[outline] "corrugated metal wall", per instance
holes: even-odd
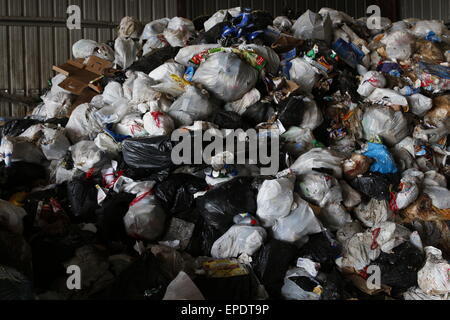
[[[401,17],[405,18],[433,19],[442,20],[446,22],[450,22],[450,0],[400,0],[400,9]]]
[[[118,25],[122,17],[127,15],[136,17],[145,23],[158,18],[176,15],[176,0],[0,0],[0,17],[28,17],[32,24],[27,26],[22,22],[7,22],[3,21],[0,25],[0,91],[21,96],[32,96],[39,95],[42,90],[47,87],[47,82],[55,74],[52,70],[52,65],[64,63],[71,56],[71,45],[79,39],[86,38],[101,41],[114,39],[116,31],[113,26]],[[65,23],[67,7],[72,4],[79,5],[82,11],[82,20],[105,25],[100,27],[91,27],[80,30],[67,30]],[[7,116],[20,117],[26,115],[27,109],[24,105],[0,102],[0,116]],[[42,21],[51,19],[64,19],[64,23],[50,23],[44,24]],[[37,22],[37,18],[42,22]]]
[[[230,8],[239,6],[270,11],[275,16],[283,14],[285,8],[289,8],[297,12],[301,13],[309,9],[316,12],[325,7],[333,8],[347,13],[355,17],[360,17],[365,16],[365,12],[368,6],[372,2],[369,0],[287,0],[186,0],[186,6],[187,16],[190,18],[213,13],[219,9]]]

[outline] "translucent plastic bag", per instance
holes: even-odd
[[[382,41],[386,46],[386,51],[389,58],[395,60],[406,60],[410,58],[413,52],[413,47],[415,40],[413,36],[407,31],[397,31],[382,39]]]
[[[178,53],[175,58],[176,62],[187,67],[190,65],[189,62],[190,59],[197,54],[205,50],[221,47],[220,46],[219,44],[205,44],[203,45],[196,45],[186,46],[180,49]]]
[[[102,127],[97,121],[95,114],[96,110],[92,105],[88,104],[82,104],[75,109],[72,113],[66,126],[66,131],[68,136],[72,143],[76,143],[83,140],[90,140],[95,138],[98,133],[102,131]]]
[[[257,197],[257,215],[261,220],[264,227],[272,227],[277,219],[285,217],[289,215],[294,200],[293,193],[294,184],[293,182],[293,178],[284,177],[276,180],[268,180],[264,181],[259,190]]]
[[[280,31],[285,33],[291,31],[293,25],[290,19],[285,16],[279,16],[275,18],[273,22],[274,27],[278,29]]]
[[[131,38],[126,39],[124,38],[118,37],[115,42],[115,47],[114,45],[115,53],[115,59],[114,63],[121,67],[121,68],[126,69],[132,65],[137,59],[138,47],[137,43]]]
[[[195,31],[195,27],[191,20],[179,17],[173,17],[169,22],[166,28],[163,33],[165,38],[169,44],[173,47],[183,47],[187,45],[188,41],[191,37]]]
[[[310,173],[314,169],[327,169],[333,172],[333,176],[338,179],[342,178],[342,173],[341,162],[345,159],[335,152],[330,150],[319,148],[315,148],[302,155],[292,164],[290,168],[298,175]]]
[[[421,20],[416,23],[412,29],[412,33],[418,37],[425,38],[430,32],[434,32],[437,36],[441,36],[442,34],[446,32],[447,28],[441,21],[435,20]]]
[[[331,43],[333,32],[332,21],[328,15],[322,16],[309,10],[307,10],[304,14],[297,19],[292,28],[295,37],[297,38],[306,40],[311,39],[323,40],[329,44]]]
[[[203,91],[193,86],[188,86],[185,93],[178,98],[172,105],[169,110],[168,114],[174,119],[177,125],[192,125],[195,121],[200,120],[204,120],[213,112],[213,107],[209,100],[208,95]]]
[[[114,131],[119,134],[126,136],[135,137],[141,137],[148,136],[148,132],[144,129],[144,122],[141,115],[137,113],[132,113],[123,117],[120,123],[117,123],[114,127]]]
[[[162,34],[167,27],[170,20],[169,18],[164,18],[156,20],[155,20],[145,25],[144,29],[141,36],[141,40],[148,40],[157,35]]]
[[[195,284],[185,272],[181,271],[177,276],[168,286],[165,294],[163,300],[175,301],[176,300],[205,300],[202,294]]]
[[[218,259],[232,258],[236,258],[243,254],[252,255],[262,246],[267,235],[265,229],[261,227],[238,225],[234,225],[221,237],[217,240],[214,243],[211,250],[211,256]]]
[[[415,94],[408,97],[407,98],[410,107],[410,111],[416,115],[420,117],[423,117],[433,106],[433,100],[421,94]]]
[[[379,72],[375,71],[368,71],[364,76],[358,89],[358,93],[362,96],[367,97],[374,92],[373,91],[377,88],[384,88],[386,85],[386,80],[384,76]]]
[[[382,222],[386,221],[393,215],[386,200],[369,199],[371,200],[366,203],[362,203],[356,207],[354,211],[358,219],[367,227],[372,227],[376,226]]]
[[[175,128],[174,123],[171,117],[164,113],[159,111],[151,111],[147,113],[143,116],[144,128],[149,135],[150,136],[162,136],[164,135],[169,136]]]
[[[298,177],[298,183],[301,193],[302,197],[312,203],[321,207],[324,207],[329,204],[335,203],[339,204],[343,200],[342,195],[342,190],[339,183],[336,179],[331,176],[325,174],[315,173],[310,173]]]
[[[296,58],[291,61],[292,65],[290,69],[289,73],[291,80],[301,86],[300,90],[305,93],[310,93],[319,79],[319,75],[317,69],[310,64],[302,58]]]
[[[76,144],[71,146],[69,149],[72,155],[72,159],[74,163],[74,167],[86,173],[93,168],[101,165],[102,160],[105,160],[103,152],[99,149],[93,141],[81,141]]]
[[[448,274],[450,269],[450,265],[447,261],[442,258],[442,251],[434,247],[429,246],[424,248],[427,258],[425,265],[418,273],[418,285],[426,294],[443,295],[450,293],[450,283]]]
[[[254,44],[250,44],[246,45],[243,45],[239,47],[239,49],[246,50],[252,50],[260,56],[261,56],[267,61],[266,68],[268,72],[274,75],[277,75],[280,65],[280,59],[276,52],[271,48],[266,46],[262,46]]]
[[[204,62],[200,66],[197,70],[192,80],[193,82],[201,84],[218,99],[228,102],[235,101],[240,99],[255,86],[259,75],[257,70],[242,60],[234,53],[219,52],[212,55]]]
[[[96,41],[85,39],[81,39],[74,43],[72,47],[72,53],[75,59],[82,58],[84,59],[94,54],[96,50],[100,45]]]
[[[173,74],[178,76],[182,79],[185,72],[185,67],[182,65],[178,63],[174,62],[167,62],[152,71],[149,75],[150,78],[158,82],[174,82],[174,81],[171,76]]]
[[[365,140],[371,140],[378,136],[382,138],[388,146],[393,146],[409,135],[409,128],[406,119],[401,111],[396,112],[389,108],[368,108],[363,115],[362,123]]]

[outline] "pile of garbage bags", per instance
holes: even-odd
[[[367,23],[367,18],[357,19],[327,7],[316,13],[309,10],[294,20],[244,8],[233,8],[191,21],[180,17],[159,19],[146,24],[127,16],[121,22],[116,40],[101,44],[85,38],[73,44],[72,75],[58,72],[68,66],[55,67],[56,75],[38,107],[24,119],[8,121],[0,128],[0,299],[94,299],[204,300],[235,299],[337,300],[360,299],[448,300],[450,291],[450,31],[442,22],[411,19],[395,22],[384,17],[376,30]],[[280,147],[270,157],[280,162],[274,175],[262,175],[263,161],[241,164],[229,160],[238,156],[230,151],[214,154],[211,163],[199,162],[176,163],[172,155],[179,146],[171,134],[180,131],[195,140],[197,133],[255,129],[261,137],[271,129],[263,144],[278,138]],[[78,74],[92,69],[92,58],[103,65],[99,78],[84,83]]]

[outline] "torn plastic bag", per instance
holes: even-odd
[[[410,107],[410,111],[416,115],[420,117],[422,117],[433,107],[433,103],[432,99],[425,96],[421,94],[415,94],[408,97],[407,98]]]
[[[14,269],[7,266],[0,265],[0,300],[5,301],[27,301],[34,300],[33,287],[33,283],[28,279],[21,273]]]
[[[96,209],[98,208],[96,182],[95,180],[82,178],[76,178],[71,181],[67,183],[67,195],[69,203],[69,208],[73,216],[80,218],[87,219],[92,219]]]
[[[175,128],[174,123],[171,117],[164,113],[159,111],[153,111],[146,113],[143,117],[144,128],[146,132],[147,132],[149,136],[160,136],[164,135],[169,136]]]
[[[207,183],[203,179],[192,175],[180,173],[181,174],[172,174],[167,179],[162,182],[157,184],[155,188],[155,194],[166,210],[168,212],[175,215],[183,215],[188,213],[193,209],[194,201],[194,195],[198,192],[205,191],[208,187]]]
[[[40,148],[33,143],[29,139],[22,137],[5,137],[1,139],[0,148],[0,161],[5,161],[6,166],[10,166],[12,162],[22,161],[30,163],[40,164],[45,161],[45,157]]]
[[[96,119],[95,114],[97,110],[93,105],[89,104],[82,104],[73,111],[65,128],[68,136],[72,143],[76,143],[85,140],[90,140],[95,138],[98,133],[102,131],[102,127],[101,126]]]
[[[72,47],[72,53],[74,58],[77,59],[81,58],[83,59],[87,58],[95,53],[96,49],[100,46],[96,41],[85,39],[81,39],[74,43]]]
[[[105,160],[103,152],[99,149],[93,141],[81,141],[76,144],[71,146],[68,150],[71,152],[72,158],[74,165],[74,167],[86,173],[92,169],[100,166],[102,161]]]
[[[125,163],[132,168],[139,168],[159,170],[163,170],[172,167],[171,154],[173,146],[170,137],[164,136],[160,136],[158,137],[142,138],[128,139],[123,142],[123,155]]]
[[[269,294],[271,299],[281,299],[281,288],[283,284],[284,277],[290,265],[294,262],[297,257],[297,248],[292,244],[272,239],[268,243],[264,244],[258,252],[253,257],[252,265],[255,272]]]
[[[406,60],[410,58],[413,52],[413,45],[415,44],[415,40],[413,36],[407,31],[396,31],[386,36],[381,40],[386,46],[386,52],[388,57],[393,60]]]
[[[152,241],[158,238],[163,234],[165,225],[166,215],[155,196],[153,195],[152,191],[145,191],[138,194],[131,204],[127,213],[123,219],[128,236],[129,235],[134,238]]]
[[[136,57],[139,50],[138,44],[131,38],[127,39],[118,37],[115,42],[114,46],[115,54],[115,59],[114,63],[121,67],[121,68],[126,69],[132,65],[136,61]]]
[[[290,168],[294,171],[296,175],[300,175],[309,173],[312,171],[316,171],[326,173],[332,175],[336,178],[340,179],[342,176],[342,172],[341,163],[344,159],[337,153],[333,151],[319,148],[315,148],[302,155],[292,164]]]
[[[329,175],[317,173],[311,173],[309,174],[305,174],[298,177],[298,184],[302,197],[308,201],[320,207],[324,207],[329,204],[337,204],[341,203],[343,199],[342,194],[342,190],[340,185],[338,181],[333,177]]]
[[[417,273],[418,279],[418,284],[420,288],[427,294],[440,295],[447,295],[450,291],[450,283],[448,279],[448,273],[450,268],[450,264],[442,258],[442,251],[433,247],[429,246],[424,248],[426,256],[426,262],[422,269]]]
[[[242,60],[241,60],[235,53],[219,52],[212,55],[204,62],[200,66],[197,70],[192,80],[193,82],[201,84],[217,98],[227,102],[235,101],[240,99],[255,86],[259,75],[257,70]]]
[[[292,28],[295,37],[301,39],[306,40],[311,39],[322,40],[330,44],[332,39],[333,28],[331,20],[329,16],[322,17],[322,16],[309,10],[308,10],[297,19]]]
[[[295,202],[296,208],[292,210],[288,216],[277,219],[272,229],[274,238],[278,240],[285,241],[290,243],[301,242],[306,243],[309,235],[319,233],[322,231],[322,227],[308,203],[300,198],[298,196]]]
[[[375,160],[371,166],[370,169],[371,172],[377,172],[383,174],[389,174],[398,172],[394,159],[386,146],[382,144],[368,142],[368,146],[367,151],[362,154],[365,156],[371,158]]]
[[[213,106],[210,101],[207,92],[199,89],[194,86],[188,86],[185,93],[178,98],[172,105],[169,110],[168,114],[173,118],[178,126],[185,125],[192,125],[195,121],[202,120],[206,120],[208,116],[212,114],[213,110]]]
[[[305,93],[310,93],[319,79],[319,75],[318,70],[309,63],[303,58],[298,57],[290,61],[292,65],[289,71],[290,80],[291,80],[300,85],[300,90]]]
[[[283,297],[288,300],[320,300],[321,294],[323,289],[319,282],[307,271],[303,268],[293,268],[295,269],[288,270],[285,277],[284,284],[281,290]]]
[[[242,254],[253,255],[263,244],[267,235],[264,228],[256,226],[234,225],[221,237],[217,240],[214,243],[211,250],[211,256],[218,259],[231,258],[237,258]]]
[[[204,196],[197,198],[196,205],[205,221],[207,225],[221,232],[221,234],[225,233],[233,224],[233,218],[238,214],[247,212],[251,214],[256,213],[257,208],[255,195],[251,185],[253,178],[249,177],[237,177],[207,192]]]
[[[11,232],[18,234],[23,234],[23,218],[28,214],[23,208],[15,206],[9,202],[0,199],[0,219],[1,221],[0,226]]]
[[[388,146],[393,146],[409,135],[409,128],[406,119],[401,111],[396,112],[389,108],[368,108],[363,115],[362,123],[365,139],[369,141],[378,136],[382,137]]]
[[[272,227],[275,223],[277,219],[285,217],[289,215],[294,200],[293,191],[295,178],[289,177],[285,177],[275,180],[265,180],[259,190],[257,197],[257,216],[261,219],[263,227]]]
[[[352,208],[356,207],[357,205],[361,203],[361,195],[355,190],[344,180],[340,180],[339,182],[341,186],[342,191],[343,203],[345,207],[349,209]]]
[[[370,201],[366,203],[363,202],[354,209],[355,214],[358,219],[362,222],[365,227],[373,227],[378,225],[382,222],[389,220],[392,216],[392,211],[390,210],[388,202],[386,200],[382,200],[370,199]]]
[[[389,254],[382,252],[380,256],[372,265],[377,265],[380,267],[381,283],[391,287],[397,291],[404,291],[409,288],[417,286],[417,272],[423,267],[425,259],[422,252],[409,242],[406,242],[393,249],[393,253]]]
[[[384,76],[380,72],[374,71],[368,71],[364,76],[358,89],[358,93],[363,97],[367,97],[372,94],[375,89],[378,88],[384,88],[386,85],[386,80]]]
[[[121,21],[119,26],[118,35],[119,37],[128,38],[139,38],[142,33],[143,29],[143,27],[140,21],[133,17],[127,16],[123,17]]]
[[[375,174],[370,173],[365,175],[359,176],[354,179],[350,181],[350,185],[356,190],[367,197],[372,198],[379,200],[389,200],[390,190],[392,183],[386,176]]]
[[[145,137],[149,135],[144,126],[144,122],[141,115],[138,113],[130,113],[123,117],[123,119],[118,123],[114,125],[114,132],[121,135],[130,137],[137,138]]]
[[[181,271],[178,275],[168,286],[165,294],[163,300],[172,300],[170,301],[179,300],[206,300],[195,284],[191,279],[185,272]]]

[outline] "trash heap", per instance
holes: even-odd
[[[73,45],[73,60],[53,68],[57,73],[38,107],[25,119],[10,121],[1,127],[0,210],[0,299],[209,299],[260,299],[317,300],[366,299],[449,300],[450,240],[450,147],[450,31],[442,22],[410,19],[394,22],[383,17],[377,26],[365,18],[357,19],[327,7],[316,13],[308,11],[295,19],[242,8],[233,8],[191,21],[181,17],[158,19],[147,24],[125,16],[119,27],[117,40],[102,44],[83,39]],[[272,137],[281,139],[278,175],[261,176],[262,164],[234,165],[224,161],[234,154],[215,154],[213,164],[175,165],[170,156],[176,145],[170,135],[179,128],[191,134],[209,129],[272,129]],[[75,269],[82,270],[78,283]]]

